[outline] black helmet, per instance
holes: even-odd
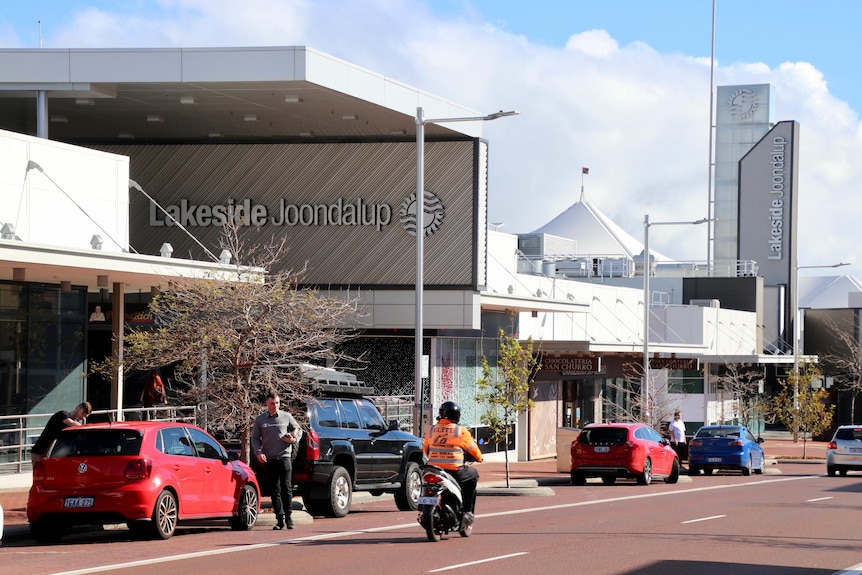
[[[457,403],[451,401],[447,401],[442,403],[439,409],[439,418],[449,420],[457,424],[460,421],[461,409]]]

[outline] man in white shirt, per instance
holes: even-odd
[[[686,430],[684,422],[681,419],[681,414],[679,409],[675,409],[673,420],[670,423],[668,429],[669,432],[671,445],[678,455],[681,462],[687,459],[686,446]]]

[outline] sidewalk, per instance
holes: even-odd
[[[546,486],[568,484],[570,476],[556,471],[556,457],[526,461],[509,461],[509,486],[517,488],[517,493],[499,491],[506,488],[506,464],[502,455],[496,454],[487,457],[484,463],[474,464],[480,475],[479,495],[509,494],[541,496],[554,495]],[[798,440],[795,444],[789,434],[777,432],[765,432],[762,446],[767,459],[772,463],[809,463],[822,465],[825,474],[825,462],[826,442]],[[31,479],[28,473],[14,476],[0,476],[0,501],[5,517],[4,538],[10,538],[27,533],[26,503]],[[313,520],[303,512],[295,513],[295,521],[299,524]],[[259,517],[258,523],[262,525],[271,519],[274,523],[273,514],[264,512]],[[354,493],[354,501],[359,502],[366,494]],[[270,499],[264,497],[262,504],[267,507]],[[547,489],[533,489],[543,486]]]

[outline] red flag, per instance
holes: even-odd
[[[582,174],[589,174],[589,169],[585,167],[582,167]]]

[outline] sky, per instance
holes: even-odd
[[[633,236],[642,240],[644,215],[652,222],[696,220],[708,216],[710,187],[710,85],[771,84],[775,92],[775,121],[796,120],[800,125],[798,266],[802,275],[862,274],[862,127],[859,116],[862,106],[862,2],[851,0],[715,0],[715,60],[712,66],[713,0],[701,0],[337,0],[0,0],[0,48],[112,48],[123,47],[308,46],[483,113],[516,109],[521,114],[484,124],[489,145],[489,218],[503,232],[528,233],[547,223],[579,199],[583,189],[584,198]],[[706,226],[664,226],[650,229],[650,247],[675,259],[703,261],[707,258]],[[850,262],[839,271],[813,267]]]

